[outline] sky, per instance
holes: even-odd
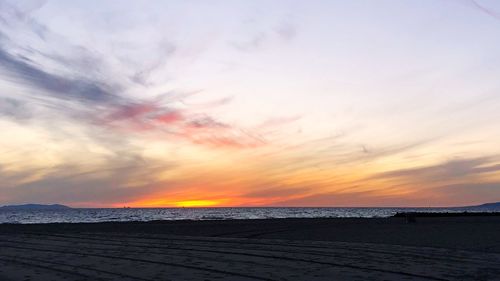
[[[75,207],[329,206],[461,206],[500,201],[500,2],[492,0],[268,1],[200,1],[62,1],[0,1],[0,204],[60,203]]]

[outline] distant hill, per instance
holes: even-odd
[[[58,204],[45,205],[43,204],[23,204],[21,205],[8,205],[0,207],[0,210],[55,210],[72,209],[69,207],[64,205]]]
[[[492,203],[487,203],[480,205],[475,206],[471,206],[470,208],[485,209],[487,209],[500,210],[500,202],[496,202]]]

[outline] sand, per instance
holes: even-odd
[[[0,225],[0,280],[55,280],[305,280],[500,280],[500,217],[458,218],[418,218],[417,223],[407,224],[401,218],[381,219],[288,219],[225,221],[192,221],[129,223],[23,225]]]

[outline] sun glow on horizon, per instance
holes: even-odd
[[[228,200],[218,199],[180,199],[175,200],[147,199],[139,201],[119,204],[115,206],[128,206],[136,208],[169,208],[176,207],[180,208],[184,207],[189,208],[194,207],[192,208],[201,207],[216,207],[221,205],[227,203]]]
[[[179,201],[174,204],[178,207],[212,207],[216,206],[220,204],[220,201],[214,200],[188,200],[184,201]]]

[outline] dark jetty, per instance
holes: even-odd
[[[406,218],[411,217],[466,217],[481,217],[500,216],[500,212],[469,212],[466,211],[462,212],[399,212],[392,216],[395,217],[402,217]]]

